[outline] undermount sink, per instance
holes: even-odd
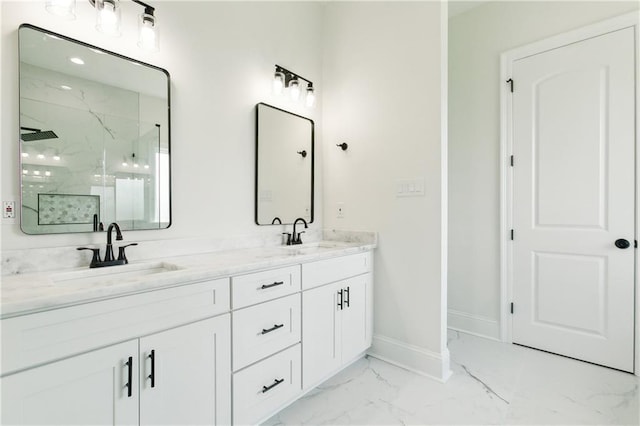
[[[164,262],[154,262],[150,263],[142,263],[122,265],[80,270],[56,274],[51,277],[54,283],[62,285],[75,283],[89,285],[99,283],[115,281],[129,281],[132,279],[179,270],[180,268],[175,265]]]
[[[332,249],[344,247],[346,246],[345,243],[337,241],[321,241],[317,242],[304,243],[297,245],[281,246],[281,248],[294,252],[299,252],[310,251],[313,249]]]

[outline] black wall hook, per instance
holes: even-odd
[[[344,142],[340,144],[336,144],[336,146],[341,148],[344,152],[345,151],[348,149],[348,144],[345,142]]]
[[[304,150],[296,152],[301,155],[304,159],[307,155],[307,154],[306,150]]]

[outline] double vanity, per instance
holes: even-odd
[[[355,242],[327,241],[289,246],[263,247],[191,255],[96,269],[87,268],[47,273],[35,273],[3,277],[2,308],[2,424],[256,424],[265,420],[362,355],[371,344],[372,332],[373,239]]]

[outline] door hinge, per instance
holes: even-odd
[[[514,238],[514,229],[511,229],[510,232],[510,238],[513,242]]]
[[[513,314],[514,312],[514,305],[513,301],[510,305],[510,313]]]
[[[510,157],[510,166],[513,167],[514,165],[514,157],[512,154]]]
[[[510,92],[513,93],[514,91],[514,83],[513,78],[512,80],[511,78],[507,80],[506,83],[510,84]]]

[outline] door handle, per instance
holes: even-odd
[[[630,243],[628,240],[624,239],[617,239],[614,244],[615,244],[616,247],[620,249],[626,249],[630,247]]]
[[[337,292],[339,296],[339,301],[337,305],[340,309],[341,310],[343,310],[343,299],[344,295],[343,293],[343,289],[341,289]]]
[[[269,391],[280,384],[284,382],[284,378],[280,379],[275,379],[274,383],[268,386],[263,386],[262,393],[265,393]]]
[[[344,305],[345,304],[347,308],[348,307],[350,306],[350,287],[347,287],[344,291],[346,296],[344,301]]]
[[[149,378],[151,383],[150,384],[151,388],[155,388],[155,350],[151,350],[150,354],[148,356],[151,362],[151,371],[149,376],[147,377]]]
[[[128,361],[124,364],[128,367],[127,382],[125,385],[127,389],[127,395],[128,397],[132,397],[132,391],[133,361],[133,357],[128,357]]]
[[[267,329],[262,329],[262,330],[261,334],[264,335],[281,328],[284,327],[284,324],[273,324],[275,325],[271,328]]]

